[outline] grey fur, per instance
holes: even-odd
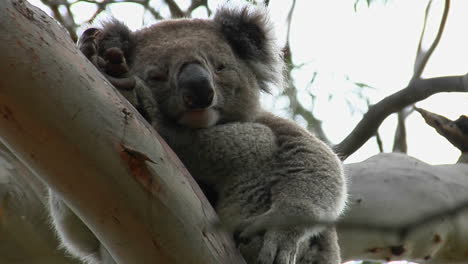
[[[261,90],[268,90],[268,85],[281,83],[283,65],[264,10],[250,7],[235,8],[223,7],[212,20],[192,19],[167,20],[133,33],[128,30],[119,22],[113,21],[104,26],[97,42],[100,47],[122,49],[130,68],[128,75],[136,78],[136,87],[128,97],[153,125],[178,155],[196,180],[204,187],[207,194],[209,189],[216,194],[211,200],[225,228],[232,233],[247,263],[278,264],[300,263],[335,264],[340,262],[336,233],[333,227],[320,227],[319,223],[335,221],[343,211],[346,199],[346,186],[340,161],[330,148],[311,134],[292,122],[275,116],[260,108],[259,95]],[[51,191],[51,213],[54,225],[65,247],[72,254],[93,264],[104,263],[108,254],[84,225],[55,194]],[[184,66],[192,63],[209,73],[201,89],[214,89],[214,97],[211,107],[195,114],[184,102],[178,76]]]

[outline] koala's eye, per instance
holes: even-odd
[[[221,63],[221,64],[218,65],[215,70],[216,70],[217,74],[218,73],[226,69],[226,65]]]
[[[162,82],[167,81],[168,77],[168,72],[167,70],[159,69],[155,67],[147,70],[146,75],[146,80],[149,81],[158,82]]]

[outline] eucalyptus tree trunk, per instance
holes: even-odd
[[[43,12],[21,0],[2,0],[0,4],[0,74],[0,139],[12,153],[49,187],[59,194],[105,246],[118,264],[173,263],[244,263],[227,234],[213,228],[218,218],[194,181],[174,154],[152,128],[135,110],[78,51],[63,28]],[[41,204],[41,199],[30,204],[26,211]]]

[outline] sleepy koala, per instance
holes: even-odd
[[[340,263],[339,250],[335,229],[322,223],[335,221],[343,211],[346,199],[346,186],[340,161],[330,148],[296,124],[267,112],[260,107],[259,97],[260,91],[268,91],[271,84],[281,85],[283,62],[274,40],[265,10],[248,6],[233,8],[223,5],[212,19],[188,19],[166,20],[133,33],[123,24],[114,20],[103,25],[102,29],[92,28],[85,31],[79,41],[80,50],[90,59],[154,127],[173,149],[205,192],[220,218],[224,228],[231,233],[247,263],[278,264],[302,263],[329,264]],[[114,263],[107,252],[89,230],[54,192],[50,191],[50,208],[53,223],[64,246],[70,253],[89,263]]]

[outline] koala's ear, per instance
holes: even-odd
[[[110,20],[102,23],[102,28],[101,32],[98,37],[98,50],[99,54],[104,54],[104,52],[110,48],[118,48],[123,52],[128,64],[133,54],[136,42],[134,35],[130,29],[122,22],[114,18]]]
[[[278,85],[282,85],[283,65],[282,54],[276,43],[272,28],[265,8],[249,6],[235,7],[222,6],[217,11],[213,19],[220,27],[222,33],[225,37],[234,51],[240,58],[248,61],[253,69],[259,81],[261,90],[269,91],[268,84],[273,83]]]

